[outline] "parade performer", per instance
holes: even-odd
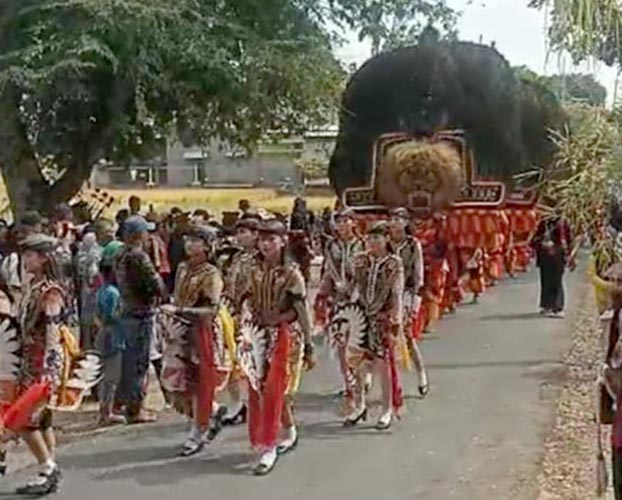
[[[15,323],[15,300],[7,283],[2,278],[0,273],[0,324],[4,323],[5,321]],[[6,377],[0,370],[0,415],[3,415],[10,405],[12,397],[7,394],[14,391],[6,391],[4,385],[8,382],[4,379],[14,378],[9,373]],[[0,351],[0,365],[8,366],[14,370],[18,366],[16,362],[17,358],[14,357],[14,353],[9,350],[9,352]],[[4,476],[7,471],[7,454],[2,437],[2,431],[0,425],[0,476]],[[6,336],[4,345],[12,343],[12,339]],[[4,334],[7,335],[6,328],[5,330]]]
[[[22,364],[20,370],[20,384],[23,389],[42,382],[50,384],[53,391],[62,384],[63,350],[61,345],[60,322],[65,306],[65,294],[58,280],[56,265],[53,255],[57,246],[57,239],[36,234],[27,238],[20,244],[25,268],[33,276],[27,292],[22,298],[19,308],[18,316],[23,335],[22,346]],[[56,441],[52,423],[52,413],[47,405],[32,416],[29,426],[21,435],[39,464],[39,475],[17,491],[21,494],[40,495],[52,493],[58,490],[61,479],[61,473],[56,461]]]
[[[402,301],[404,293],[404,272],[401,260],[390,252],[386,222],[377,222],[368,231],[366,244],[367,250],[355,256],[353,267],[354,276],[353,280],[356,299],[349,314],[342,313],[341,319],[349,322],[349,337],[346,355],[348,365],[355,376],[355,408],[344,422],[344,426],[352,426],[367,418],[365,382],[367,375],[375,370],[379,376],[382,393],[382,413],[376,425],[377,430],[385,430],[391,426],[394,415],[398,415],[403,403],[403,397],[395,353],[396,340],[401,331],[403,315]]]
[[[221,420],[226,408],[217,406],[215,395],[226,386],[232,366],[233,333],[231,317],[221,308],[223,281],[219,270],[208,261],[216,234],[212,228],[196,226],[185,238],[187,260],[178,267],[174,290],[174,304],[161,306],[161,312],[171,315],[165,333],[165,348],[162,373],[162,386],[178,411],[191,418],[193,423],[189,435],[179,455],[186,457],[199,453],[208,441],[213,439],[220,430]],[[210,418],[213,423],[210,430]]]
[[[466,262],[465,266],[467,283],[467,288],[473,295],[473,303],[477,303],[480,296],[486,291],[486,275],[484,259],[484,251],[480,248],[473,249],[464,249],[462,254],[465,256]]]
[[[56,259],[58,240],[41,234],[31,234],[20,245],[25,269],[32,277],[26,292],[21,298],[18,308],[17,321],[3,320],[1,354],[3,371],[0,375],[2,382],[0,406],[4,406],[0,420],[0,430],[17,434],[24,440],[39,465],[39,475],[17,490],[18,494],[41,496],[56,492],[60,486],[61,474],[56,461],[56,441],[52,423],[52,408],[75,409],[81,402],[87,390],[91,389],[99,380],[101,369],[98,356],[89,357],[76,364],[79,353],[76,342],[71,333],[62,323],[66,305],[66,295],[61,283]],[[15,367],[14,373],[6,373],[6,367]],[[7,397],[11,392],[15,398]]]
[[[249,434],[251,445],[261,455],[254,469],[255,475],[266,475],[272,470],[280,456],[294,449],[299,441],[293,413],[293,398],[298,389],[302,368],[311,369],[315,363],[311,338],[311,321],[304,278],[297,265],[290,260],[286,253],[287,231],[283,223],[276,220],[262,222],[259,234],[258,253],[252,265],[243,307],[249,314],[244,313],[241,327],[242,339],[240,362],[248,381],[249,401]],[[285,439],[278,443],[280,430],[284,431]]]
[[[397,256],[401,258],[404,269],[404,296],[403,300],[404,316],[403,326],[406,339],[419,380],[419,393],[423,396],[427,395],[429,386],[422,354],[418,344],[423,332],[423,317],[421,293],[424,285],[424,263],[421,243],[415,238],[407,234],[407,230],[410,219],[410,215],[407,210],[402,208],[393,211],[388,226],[391,250]]]
[[[447,289],[450,270],[447,258],[448,221],[446,216],[440,213],[436,213],[431,216],[417,220],[415,227],[415,235],[422,245],[424,256],[424,286],[422,302],[424,321],[424,332],[429,333],[434,332],[437,324],[443,312],[444,301],[447,296]]]
[[[446,255],[445,249],[442,243],[438,243],[428,247],[424,253],[425,263],[425,286],[423,298],[423,306],[425,309],[425,317],[424,332],[429,333],[433,333],[443,313],[443,306],[447,291],[448,281],[450,270]]]
[[[239,249],[232,257],[225,276],[225,288],[224,292],[228,307],[234,319],[236,330],[236,343],[239,347],[240,337],[239,332],[241,307],[250,274],[251,269],[257,250],[258,231],[259,223],[258,218],[251,215],[244,215],[235,224],[235,240]],[[227,413],[223,419],[223,425],[233,425],[247,422],[247,407],[244,403],[241,396],[240,384],[242,375],[238,369],[234,369],[228,385],[230,400]]]
[[[121,294],[123,307],[120,324],[125,334],[126,347],[123,356],[122,378],[118,390],[119,401],[125,405],[128,423],[153,422],[152,418],[141,412],[142,403],[145,397],[145,382],[150,363],[150,347],[155,338],[155,317],[157,300],[168,296],[164,284],[144,248],[150,226],[143,217],[135,215],[126,219],[123,225],[125,246],[118,254],[115,264],[115,278]]]
[[[329,342],[332,348],[336,351],[342,375],[344,379],[346,413],[351,412],[354,401],[354,378],[346,362],[345,351],[348,340],[344,335],[339,325],[334,323],[333,319],[343,307],[348,305],[352,298],[353,288],[353,267],[354,257],[364,250],[364,242],[355,235],[355,222],[351,211],[343,210],[335,214],[334,219],[336,227],[336,235],[328,239],[324,251],[323,269],[319,291],[315,301],[316,322],[323,326],[328,326]]]
[[[503,277],[503,273],[506,268],[507,237],[509,230],[509,221],[506,214],[503,210],[485,211],[482,223],[485,227],[486,248],[488,256],[487,277],[491,286],[495,286]]]

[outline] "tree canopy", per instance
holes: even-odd
[[[542,9],[547,8],[550,13],[549,39],[553,49],[568,51],[573,57],[576,62],[592,57],[603,61],[609,65],[620,64],[622,60],[622,4],[617,0],[530,0],[528,5]]]
[[[200,142],[212,136],[252,148],[266,131],[274,129],[292,133],[324,123],[331,114],[343,85],[344,71],[332,52],[344,29],[354,29],[377,48],[417,38],[429,25],[443,33],[452,31],[456,14],[441,0],[195,0],[4,0],[0,5],[0,164],[13,208],[20,212],[28,199],[29,206],[43,210],[72,196],[87,178],[94,163],[103,159],[123,164],[169,134],[178,134],[187,141]]]
[[[343,72],[333,55],[329,34],[303,3],[280,0],[242,0],[222,2],[189,0],[65,0],[7,0],[0,5],[0,162],[13,206],[19,210],[25,200],[36,209],[66,199],[77,191],[94,163],[103,158],[121,162],[175,130],[199,139],[215,135],[250,147],[267,129],[299,130],[324,122],[340,90]],[[46,164],[59,170],[55,179],[45,178]]]
[[[527,81],[531,83],[536,83],[541,86],[546,87],[562,102],[579,102],[593,106],[605,106],[607,95],[607,89],[595,79],[594,75],[588,74],[573,73],[564,75],[540,75],[525,66],[514,67],[516,73],[523,81]]]
[[[565,75],[555,75],[547,77],[552,89],[561,101],[566,101],[571,100],[576,101],[580,101],[593,106],[604,106],[606,102],[607,94],[606,88],[598,82],[592,74],[583,74],[574,73]]]
[[[390,50],[404,46],[417,45],[422,35],[433,33],[437,38],[454,37],[456,32],[456,22],[459,14],[453,9],[448,6],[446,0],[369,0],[365,1],[357,0],[336,0],[335,17],[357,32],[360,41],[369,40],[371,44],[373,56],[384,50]]]

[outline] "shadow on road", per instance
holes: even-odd
[[[126,449],[116,449],[94,453],[68,455],[63,458],[63,467],[70,469],[99,469],[117,467],[130,464],[153,462],[160,460],[175,459],[175,447],[168,445],[169,446],[132,448]]]
[[[374,429],[375,423],[372,418],[371,423],[364,423],[352,428],[344,428],[341,421],[318,422],[306,425],[301,429],[305,437],[318,440],[335,440],[350,439],[354,436],[364,436],[367,438],[371,436],[383,437],[383,433]]]
[[[531,313],[521,313],[517,314],[515,313],[507,314],[489,315],[480,317],[481,320],[486,321],[521,321],[529,319],[533,319],[542,318],[542,315],[537,312]]]
[[[461,369],[473,369],[497,367],[523,367],[528,368],[533,367],[537,367],[545,365],[556,365],[560,363],[558,359],[542,359],[538,360],[501,361],[486,361],[470,363],[440,364],[431,363],[427,365],[428,369],[448,370]]]
[[[130,479],[144,486],[151,486],[168,485],[207,475],[250,475],[251,453],[239,453],[219,456],[202,456],[191,459],[181,459],[155,460],[144,463],[139,463],[120,469],[101,472],[94,475],[94,479],[104,481]]]

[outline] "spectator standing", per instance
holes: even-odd
[[[95,346],[102,358],[103,364],[103,379],[99,387],[99,394],[100,414],[99,421],[101,425],[108,425],[126,422],[123,417],[113,413],[116,391],[121,379],[122,371],[123,352],[125,348],[125,342],[124,333],[120,324],[121,310],[120,293],[114,277],[114,261],[123,244],[117,241],[112,241],[105,246],[102,252],[100,270],[103,282],[97,291],[96,298],[96,317],[97,331]]]
[[[158,300],[167,296],[164,284],[144,248],[150,225],[142,216],[131,216],[125,222],[124,240],[125,246],[120,252],[116,260],[115,275],[122,300],[123,308],[120,323],[126,337],[126,347],[123,357],[121,382],[119,388],[120,401],[125,404],[128,423],[150,422],[154,420],[141,413],[141,408],[145,395],[145,379],[150,363],[150,348],[155,336],[155,313]]]
[[[102,280],[99,267],[102,253],[102,249],[98,243],[96,233],[89,230],[83,237],[79,244],[76,256],[76,282],[79,304],[80,345],[83,350],[88,350],[92,348],[95,340],[95,319],[97,299],[97,291],[102,284]]]

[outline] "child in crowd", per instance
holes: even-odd
[[[96,347],[101,355],[104,367],[104,377],[99,387],[100,421],[101,425],[110,425],[124,422],[124,418],[113,413],[115,398],[115,393],[121,377],[122,363],[122,357],[125,346],[125,341],[123,332],[119,325],[120,312],[120,293],[114,279],[114,260],[117,253],[123,244],[114,240],[104,248],[100,265],[100,271],[104,282],[97,292],[97,313],[98,332],[96,340]]]

